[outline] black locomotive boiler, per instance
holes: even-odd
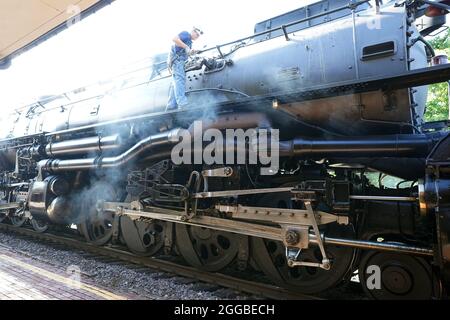
[[[225,268],[254,269],[262,272],[276,284],[310,294],[319,293],[347,281],[358,272],[360,282],[369,296],[380,299],[441,297],[450,281],[450,139],[446,122],[427,124],[424,119],[428,84],[450,80],[450,65],[429,66],[435,52],[424,37],[444,25],[449,1],[439,1],[432,5],[423,1],[361,1],[336,0],[319,2],[257,24],[252,36],[206,50],[186,63],[189,109],[166,112],[165,108],[171,79],[162,55],[156,56],[150,69],[128,74],[102,86],[81,88],[58,96],[47,97],[21,108],[2,121],[0,147],[0,221],[18,226],[30,223],[36,231],[45,232],[51,225],[76,226],[88,241],[99,246],[120,241],[136,254],[152,256],[163,252],[181,255],[192,266],[209,271],[218,271]],[[193,160],[211,145],[202,139],[207,131],[224,134],[232,129],[243,134],[244,142],[214,140],[215,151],[225,149],[244,158],[243,162],[173,161],[173,151],[182,138],[190,148],[183,149],[183,159]],[[268,154],[277,156],[277,164],[268,174],[267,163],[250,161],[251,147],[272,140],[275,131],[278,144],[267,147]],[[382,280],[380,285],[370,279],[378,273]],[[260,134],[265,130],[273,136]]]

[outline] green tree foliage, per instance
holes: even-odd
[[[444,120],[449,118],[449,112],[448,108],[449,104],[448,98],[447,83],[440,83],[429,86],[429,92],[425,116],[426,121],[431,121]],[[442,34],[430,40],[431,45],[438,51],[445,52],[450,58],[450,29]]]

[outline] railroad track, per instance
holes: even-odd
[[[22,227],[17,227],[5,224],[0,224],[0,231],[5,231],[39,240],[45,242],[62,245],[87,252],[95,255],[107,257],[133,264],[191,279],[201,282],[211,284],[233,290],[265,298],[279,300],[317,300],[321,298],[302,294],[272,285],[255,282],[223,274],[201,271],[191,267],[153,257],[142,257],[115,247],[101,246],[96,246],[82,240],[70,236],[72,235],[57,235],[50,233],[39,233],[33,230]]]

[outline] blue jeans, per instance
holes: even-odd
[[[186,83],[185,62],[183,59],[177,59],[173,62],[172,69],[172,81],[169,90],[169,98],[167,104],[167,110],[173,109],[177,109],[177,107],[181,107],[186,106],[188,102],[185,94],[186,88]]]

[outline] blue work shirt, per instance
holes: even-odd
[[[186,60],[188,59],[188,55],[186,53],[185,49],[177,46],[178,45],[174,44],[171,49],[172,54],[174,57],[178,57],[182,59],[182,60]],[[178,36],[182,42],[186,44],[189,48],[192,48],[192,41],[191,34],[186,31],[182,31]]]

